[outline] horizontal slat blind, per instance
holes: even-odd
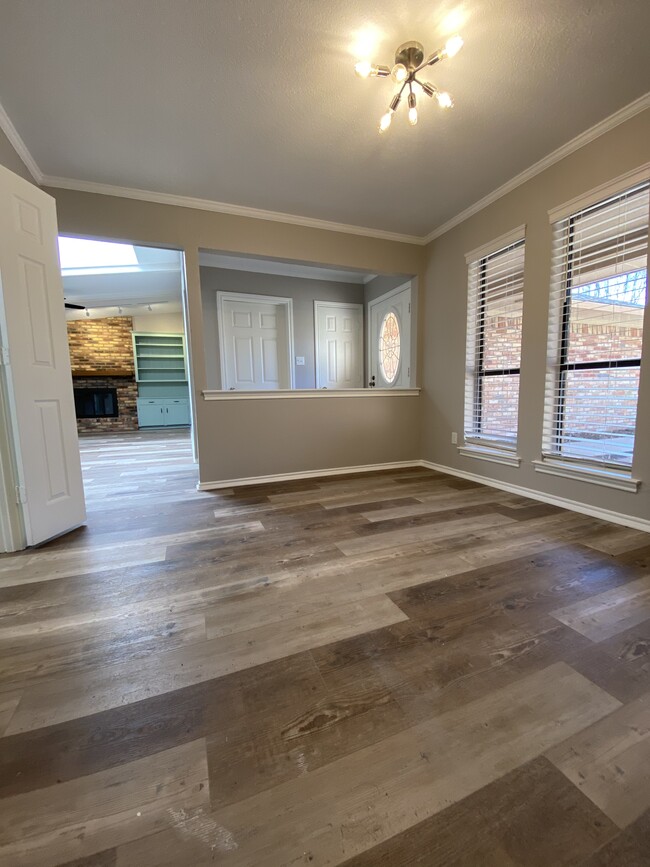
[[[512,450],[516,447],[517,433],[523,303],[524,241],[520,240],[515,243],[469,263],[467,344],[465,403],[465,441],[483,444],[491,447]]]
[[[649,183],[644,183],[616,196],[578,212],[554,224],[547,377],[545,398],[544,455],[578,462],[626,468],[632,463],[645,308],[647,303],[647,251],[648,247]]]

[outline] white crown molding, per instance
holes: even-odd
[[[0,105],[0,128],[4,133],[38,185],[42,184],[44,176],[10,119],[1,103]]]
[[[202,199],[46,175],[42,173],[4,109],[0,103],[0,126],[37,183],[41,186],[100,194],[246,217],[402,243],[425,246],[448,231],[572,153],[650,107],[650,91],[577,136],[438,227],[425,236],[410,235],[243,206]]]
[[[624,122],[650,107],[650,92],[649,92],[577,136],[467,208],[429,233],[422,240],[426,245],[450,230],[553,165]]]
[[[333,222],[324,220],[236,205],[204,199],[123,187],[59,177],[43,176],[42,186],[126,198],[155,203],[208,211],[261,220],[271,221],[311,228],[422,246],[425,242],[425,238],[365,227]]]

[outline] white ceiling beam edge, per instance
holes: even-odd
[[[4,109],[0,103],[0,126],[39,185],[48,187],[100,194],[189,208],[277,222],[423,246],[429,243],[562,159],[629,119],[650,107],[650,91],[580,134],[438,227],[425,236],[414,236],[365,227],[334,222],[196,198],[116,186],[67,178],[53,177],[42,173]]]

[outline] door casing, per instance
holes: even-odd
[[[290,389],[295,389],[294,346],[293,299],[286,297],[222,291],[217,291],[217,318],[221,375],[221,386],[223,390],[227,390],[226,379],[226,365],[224,323],[224,312],[223,301],[243,302],[248,301],[253,303],[268,304],[282,307],[286,318],[287,341],[286,352],[290,383]]]

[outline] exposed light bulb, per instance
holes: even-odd
[[[372,70],[372,64],[368,61],[359,61],[355,66],[355,71],[358,76],[362,78],[366,78],[370,75]]]
[[[90,317],[90,313],[89,309],[86,309],[86,317]]]
[[[151,312],[152,312],[152,309],[151,304],[148,304],[147,307],[148,311]]]
[[[381,118],[379,126],[379,132],[385,132],[390,127],[392,120],[393,110],[389,108],[388,110]]]
[[[453,107],[453,100],[450,94],[446,92],[437,92],[436,96],[438,103],[441,108],[449,108]]]
[[[400,83],[405,81],[408,76],[408,71],[405,65],[401,63],[396,63],[393,67],[391,71],[391,76],[395,82]]]
[[[429,83],[424,81],[418,81],[423,91],[427,96],[431,98],[437,93],[437,89]]]
[[[455,35],[448,40],[445,46],[445,50],[447,57],[451,58],[455,56],[461,49],[463,47],[464,41],[459,35]]]
[[[416,97],[412,90],[409,94],[408,101],[409,108],[408,113],[408,121],[411,126],[415,126],[418,121],[418,114],[416,104]]]

